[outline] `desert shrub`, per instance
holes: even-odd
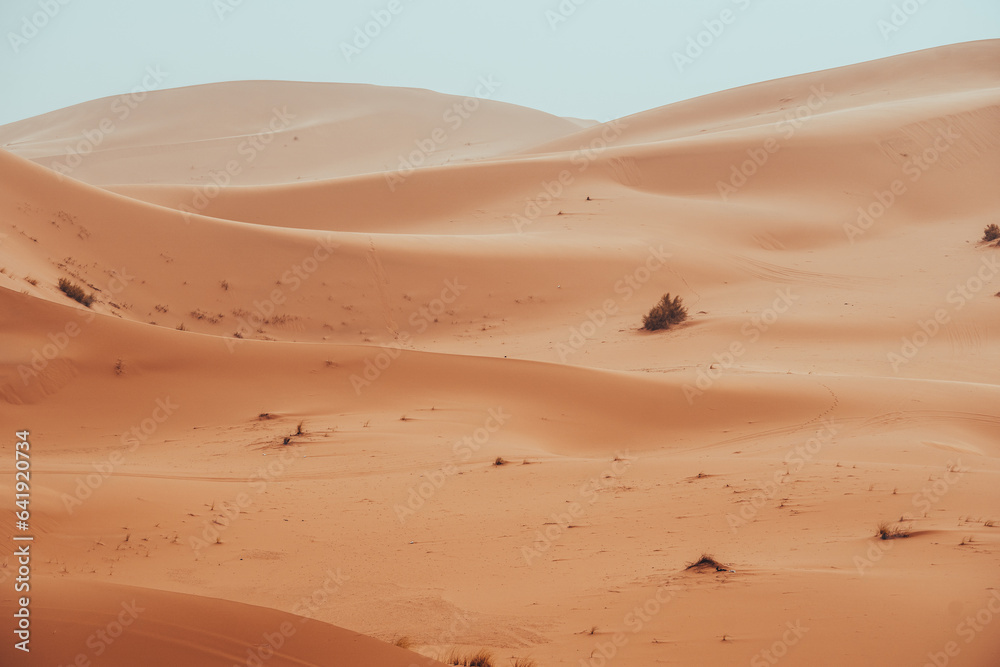
[[[877,536],[883,540],[889,540],[909,537],[910,533],[902,527],[893,526],[888,522],[881,522],[877,528]]]
[[[643,328],[650,331],[654,331],[666,329],[687,319],[687,309],[683,306],[681,296],[675,296],[672,300],[668,292],[663,296],[658,304],[653,307],[643,319]]]
[[[995,223],[991,223],[985,228],[984,232],[983,241],[990,242],[995,240],[1000,239],[1000,227]]]
[[[463,667],[494,667],[493,657],[492,653],[485,649],[482,649],[472,654],[463,655],[457,651],[453,650],[447,659],[447,664]]]
[[[699,559],[688,565],[685,569],[688,570],[697,570],[712,569],[723,572],[728,571],[727,567],[717,561],[711,554],[703,553]]]
[[[94,292],[88,295],[82,287],[64,278],[60,278],[58,282],[58,286],[61,291],[69,297],[87,307],[91,306],[95,298]]]

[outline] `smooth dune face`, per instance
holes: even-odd
[[[31,654],[2,643],[3,665],[433,665],[486,648],[499,666],[519,657],[553,665],[996,665],[1000,651],[1000,247],[979,241],[1000,204],[1000,41],[964,44],[727,91],[602,124],[417,90],[280,82],[243,82],[158,91],[140,100],[103,99],[0,127],[0,408],[5,426],[0,497],[14,499],[15,431],[31,431]],[[642,331],[642,317],[666,293],[683,297],[690,319],[664,333]],[[0,609],[9,624],[16,610],[17,542],[4,543]],[[59,291],[60,277],[94,292],[89,309]],[[5,534],[22,534],[6,510],[0,522]],[[879,523],[908,537],[877,539]],[[686,569],[706,553],[718,563]]]

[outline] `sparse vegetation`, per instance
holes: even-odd
[[[176,328],[176,330],[181,331],[186,331],[186,328],[182,321]]]
[[[396,646],[403,649],[409,649],[415,644],[409,637],[404,635],[399,637],[395,639],[392,643]]]
[[[119,376],[125,374],[125,365],[123,360],[120,358],[116,360],[114,368],[115,374]]]
[[[479,649],[477,652],[469,654],[462,654],[457,651],[453,650],[447,659],[447,664],[463,667],[494,667],[493,657],[492,653],[485,649]]]
[[[304,425],[304,421],[300,421],[297,425],[296,433],[293,435],[300,436],[304,434],[303,429]]]
[[[223,290],[228,291],[230,286],[228,282],[229,281],[223,280],[221,282],[220,280],[220,285]]]
[[[224,318],[224,314],[212,315],[203,311],[200,308],[190,312],[190,316],[197,320],[205,320],[212,324],[217,324]]]
[[[33,286],[37,286],[38,284],[38,280],[30,276],[26,276],[25,281],[29,284]]]
[[[703,553],[700,558],[686,567],[685,570],[697,570],[712,569],[723,572],[730,570],[728,568],[717,561],[711,554]]]
[[[533,660],[528,658],[514,658],[512,661],[512,667],[537,667],[537,663]]]
[[[882,522],[878,525],[876,535],[883,540],[887,540],[905,538],[910,536],[910,534],[906,529],[899,526],[893,526],[888,522]]]
[[[493,466],[502,466],[507,464],[508,462],[503,458],[499,456],[493,461]]]
[[[984,235],[982,240],[986,242],[991,242],[1000,239],[1000,227],[995,223],[990,223],[984,230]]]
[[[648,314],[643,317],[643,330],[654,331],[667,329],[686,320],[688,316],[686,307],[684,307],[680,296],[675,296],[672,300],[669,292],[661,298],[659,303],[650,310]]]
[[[58,282],[58,286],[61,291],[69,297],[89,308],[95,299],[94,292],[88,295],[82,287],[64,278],[60,278]]]

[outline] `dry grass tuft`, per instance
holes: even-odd
[[[702,570],[713,569],[716,571],[729,571],[729,568],[718,562],[711,554],[703,553],[700,558],[686,567],[685,570]]]
[[[650,310],[648,314],[643,317],[643,330],[654,331],[667,329],[686,320],[688,316],[687,309],[683,306],[681,296],[676,296],[672,300],[668,292],[661,299],[659,303]]]
[[[64,278],[58,279],[58,286],[61,291],[69,297],[89,308],[95,299],[94,292],[88,295],[82,287]]]
[[[468,654],[463,654],[453,649],[448,658],[447,664],[463,667],[494,667],[493,654],[484,647],[474,653]]]
[[[878,526],[876,536],[883,540],[887,540],[905,538],[910,536],[910,534],[906,529],[899,526],[893,526],[888,522],[881,522]]]
[[[990,242],[995,240],[1000,239],[1000,227],[995,223],[991,223],[984,229],[983,242]]]

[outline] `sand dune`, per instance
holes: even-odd
[[[176,665],[183,660],[198,665],[262,664],[277,665],[354,665],[385,666],[441,665],[409,652],[309,618],[313,610],[339,586],[337,573],[331,573],[313,594],[300,601],[301,616],[236,603],[204,599],[145,588],[74,581],[41,580],[34,610],[37,631],[58,638],[58,642],[46,641],[29,655],[39,664],[72,664],[76,661],[98,663],[114,660],[119,664]],[[2,651],[8,660],[19,659],[6,643]]]
[[[978,241],[996,215],[1000,174],[1000,41],[964,44],[726,91],[599,125],[485,100],[454,129],[444,115],[463,99],[424,91],[327,84],[240,82],[150,92],[124,119],[114,116],[116,97],[0,127],[0,410],[11,429],[32,431],[32,654],[3,645],[3,664],[149,664],[430,665],[487,648],[500,666],[522,657],[553,665],[924,665],[994,666],[1000,651],[1000,519],[999,248]],[[691,318],[668,332],[642,332],[642,316],[666,292],[684,297]],[[11,619],[17,555],[0,546],[0,608]],[[58,169],[110,112],[116,125],[73,169]],[[144,609],[115,641],[91,640],[127,611],[122,604]],[[14,447],[4,440],[0,496],[13,497]],[[74,281],[95,298],[88,308],[66,296],[57,281]],[[441,126],[446,137],[426,152],[417,145]],[[882,521],[909,537],[878,540]],[[269,129],[275,106],[295,116]],[[707,552],[720,566],[687,568]],[[15,518],[5,511],[0,528],[14,534]],[[416,149],[422,165],[398,167]]]
[[[212,174],[226,173],[233,185],[259,185],[397,170],[401,164],[418,166],[462,162],[506,153],[577,131],[582,123],[489,99],[503,84],[490,78],[481,79],[470,92],[478,97],[447,96],[423,90],[348,84],[313,84],[290,82],[233,82],[146,92],[96,100],[4,126],[0,132],[0,145],[48,168],[92,184],[213,184]],[[239,173],[228,173],[224,166],[232,160],[240,164]]]

